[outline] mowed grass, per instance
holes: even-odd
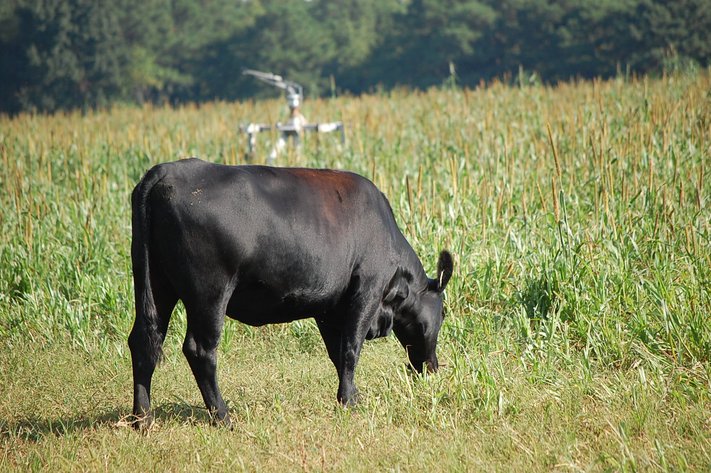
[[[431,275],[442,247],[455,254],[455,275],[447,290],[447,317],[440,336],[440,373],[413,377],[405,368],[405,354],[393,338],[367,343],[355,376],[363,397],[358,407],[345,411],[334,402],[338,379],[311,321],[255,329],[227,321],[219,357],[219,380],[234,419],[234,431],[211,427],[181,349],[185,320],[183,310],[175,310],[165,347],[166,358],[154,376],[153,397],[158,423],[144,436],[125,425],[132,403],[130,356],[125,342],[133,317],[130,247],[130,190],[152,164],[194,155],[221,163],[242,163],[246,143],[236,126],[250,121],[275,122],[284,117],[283,101],[162,108],[121,108],[99,113],[0,118],[0,470],[360,470],[508,471],[551,470],[711,470],[711,302],[710,181],[711,76],[704,74],[515,88],[496,83],[476,90],[435,90],[306,102],[305,113],[312,121],[343,120],[347,125],[348,145],[328,135],[308,137],[301,154],[284,155],[279,164],[350,169],[372,178],[390,199],[398,222]]]

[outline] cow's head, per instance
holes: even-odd
[[[438,370],[438,360],[436,354],[437,339],[443,319],[443,303],[442,294],[453,272],[453,263],[452,256],[446,251],[441,251],[437,267],[437,274],[435,279],[428,279],[428,284],[424,289],[418,290],[413,289],[409,276],[399,269],[391,280],[386,290],[383,303],[391,308],[394,314],[393,321],[393,330],[397,338],[407,351],[410,363],[414,369],[421,373],[425,369],[430,372]]]

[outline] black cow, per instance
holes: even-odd
[[[387,199],[369,180],[350,172],[256,166],[224,166],[191,159],[153,166],[135,188],[132,195],[132,261],[137,316],[128,341],[131,350],[134,381],[134,413],[137,427],[150,423],[150,384],[175,303],[181,299],[187,311],[187,334],[182,348],[195,377],[205,403],[213,419],[229,425],[229,415],[217,384],[216,353],[225,315],[254,326],[314,317],[339,377],[337,399],[346,406],[355,402],[357,394],[353,376],[364,340],[388,335],[392,329],[407,351],[411,365],[419,372],[437,370],[436,342],[442,321],[442,293],[453,272],[452,256],[445,250],[440,254],[436,280],[426,277],[422,264],[398,228]]]

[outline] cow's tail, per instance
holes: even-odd
[[[133,191],[131,199],[132,207],[132,237],[131,250],[136,310],[136,319],[129,341],[132,349],[143,353],[154,366],[162,359],[162,337],[159,330],[159,322],[151,283],[150,270],[150,222],[151,214],[148,200],[152,189],[166,174],[159,165],[150,169]]]

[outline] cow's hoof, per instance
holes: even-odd
[[[230,430],[233,430],[233,427],[231,419],[228,413],[220,415],[221,414],[215,414],[211,416],[211,422],[213,426]]]
[[[359,393],[357,389],[353,391],[353,392],[346,396],[338,396],[338,400],[342,407],[347,408],[356,406],[359,400]]]
[[[133,428],[138,431],[144,433],[148,431],[152,427],[154,423],[154,419],[153,414],[150,412],[144,415],[138,415],[134,414],[130,423]]]

